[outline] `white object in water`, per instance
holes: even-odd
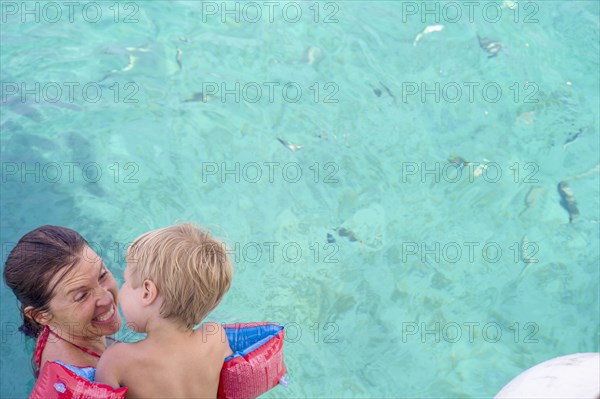
[[[412,46],[416,46],[418,41],[425,35],[435,32],[443,31],[444,27],[443,25],[430,25],[432,26],[428,26],[421,32],[416,36]]]
[[[496,395],[494,399],[508,399],[513,398],[526,399],[530,398],[549,399],[555,398],[566,399],[600,399],[600,353],[579,353],[552,359],[539,364],[525,371],[513,379]]]

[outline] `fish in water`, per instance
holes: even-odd
[[[309,65],[317,65],[322,59],[322,50],[318,47],[310,46],[306,51],[305,55],[306,63]]]
[[[558,185],[558,191],[560,195],[561,199],[560,205],[567,210],[569,214],[569,222],[571,223],[580,215],[574,195],[571,189],[565,181],[561,181]]]
[[[334,230],[336,230],[338,234],[338,235],[342,237],[346,237],[352,242],[363,242],[359,239],[358,239],[354,233],[346,228],[341,227]]]
[[[184,100],[183,102],[206,102],[210,101],[213,97],[214,96],[207,95],[201,92],[197,92],[192,95],[192,98]]]
[[[394,94],[392,93],[390,89],[381,82],[379,82],[380,84],[385,90],[389,96],[393,99],[394,103],[396,103],[396,98]]]
[[[373,89],[374,92],[377,97],[380,97],[382,94],[381,90],[377,88]]]
[[[335,237],[332,234],[328,233],[327,234],[327,242],[330,243],[335,243],[336,241]]]
[[[461,168],[465,166],[467,166],[471,164],[471,162],[467,161],[463,158],[459,156],[451,156],[448,158],[448,162],[457,165]]]
[[[525,197],[524,203],[525,207],[519,214],[519,216],[520,216],[533,206],[541,196],[544,191],[542,187],[541,186],[533,185],[528,191]]]
[[[131,54],[129,56],[129,60],[128,65],[121,69],[120,71],[126,72],[134,68],[136,61],[140,58],[136,56]],[[111,72],[119,72],[119,70],[114,70]]]
[[[140,47],[111,48],[103,51],[104,55],[105,54],[128,55],[128,63],[125,67],[118,69],[114,69],[104,75],[98,82],[102,82],[112,75],[116,73],[127,72],[133,69],[135,65],[139,58],[139,56],[132,53],[146,53],[151,51],[149,44],[145,45]]]
[[[587,128],[580,128],[577,132],[570,136],[565,142],[563,146],[563,150],[566,150],[568,146],[580,138],[587,130]]]
[[[492,58],[498,55],[499,51],[503,48],[503,45],[499,42],[489,39],[480,37],[478,34],[477,36],[479,43],[480,48],[489,54],[487,58]]]
[[[527,236],[528,235],[524,235],[520,243],[520,258],[524,265],[519,275],[521,278],[530,264],[534,263],[538,263],[539,261],[535,256],[538,251],[538,245],[534,242],[530,242]]]
[[[129,53],[128,60],[129,58],[128,65],[120,69],[114,69],[110,71],[112,72],[107,73],[103,78],[99,80],[99,82],[103,82],[105,80],[114,73],[125,72],[129,71],[134,68],[136,61],[140,58],[137,56]]]
[[[432,25],[428,26],[421,32],[416,36],[412,46],[416,46],[418,41],[425,35],[434,32],[438,32],[443,30],[445,26],[441,25]]]
[[[129,52],[150,52],[149,44],[146,44],[140,47],[126,47],[125,50],[127,50]]]
[[[527,265],[533,263],[537,263],[540,261],[534,257],[538,250],[538,245],[534,242],[530,242],[527,235],[524,235],[522,239],[520,244],[521,254],[521,260]]]
[[[178,65],[180,70],[182,69],[182,50],[178,48],[176,48],[176,61]]]
[[[284,140],[280,138],[277,138],[278,141],[287,148],[293,152],[295,152],[303,148],[303,146],[301,145],[295,145]]]

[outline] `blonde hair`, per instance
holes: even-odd
[[[192,224],[179,224],[146,233],[137,238],[127,250],[126,259],[130,268],[131,283],[133,288],[140,286],[144,280],[149,279],[156,285],[159,293],[164,298],[160,309],[161,317],[174,319],[190,329],[199,323],[218,305],[230,286],[233,272],[227,254],[225,244],[213,238],[208,231],[204,231]]]

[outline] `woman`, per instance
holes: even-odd
[[[35,376],[47,361],[58,361],[81,367],[88,366],[95,367],[107,346],[106,336],[116,333],[122,324],[117,307],[117,283],[100,258],[89,246],[83,237],[71,229],[57,226],[42,226],[23,236],[9,255],[4,268],[4,279],[21,304],[23,323],[19,330],[30,337],[37,338],[37,344],[33,359]]]
[[[107,385],[92,383],[95,371],[88,374],[87,368],[97,366],[100,356],[108,346],[106,336],[119,331],[122,322],[117,309],[117,283],[100,258],[88,245],[84,238],[71,229],[55,226],[42,226],[24,235],[9,255],[5,265],[4,276],[5,281],[20,302],[24,320],[20,330],[28,336],[38,338],[33,360],[36,378],[45,363],[57,361],[80,368],[66,367],[76,373],[77,377],[64,372],[64,367],[58,363],[50,363],[42,372],[29,398],[67,397],[124,398],[128,388],[114,389]],[[229,326],[234,342],[229,342],[241,352],[253,348],[246,356],[250,361],[239,362],[239,357],[228,358],[228,362],[224,364],[218,394],[223,397],[238,397],[243,393],[248,397],[257,397],[279,383],[283,384],[286,368],[283,359],[283,327],[269,323],[240,324]],[[264,330],[260,335],[256,333],[256,328]],[[264,339],[267,335],[271,337],[265,344]]]

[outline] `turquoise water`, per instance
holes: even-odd
[[[221,3],[151,1],[134,3],[94,2],[85,19],[77,7],[71,23],[65,6],[58,22],[51,7],[37,21],[2,2],[2,97],[1,120],[2,173],[1,224],[3,260],[21,235],[42,224],[66,225],[79,231],[90,241],[121,282],[126,244],[143,232],[183,220],[205,225],[230,244],[236,271],[231,291],[210,318],[222,322],[270,320],[286,325],[285,353],[290,387],[274,389],[264,397],[352,397],[489,398],[519,372],[549,358],[571,353],[599,351],[599,83],[599,2],[589,1],[548,1],[511,3],[481,2],[470,17],[463,2],[426,3],[440,14],[423,15],[422,2],[277,2],[272,23],[262,2],[260,19],[250,6],[221,20]],[[15,332],[20,317],[13,296],[3,285],[0,306],[2,324],[0,388],[3,398],[26,397],[34,382],[30,369],[31,345]],[[571,223],[556,188],[565,180],[575,196],[580,215]],[[503,45],[496,57],[489,57],[479,44],[477,35]],[[442,29],[415,38],[429,25],[444,25]],[[471,163],[460,168],[447,159],[458,156]],[[433,90],[439,84],[440,100],[430,93],[421,98],[422,88]],[[304,147],[291,152],[277,138]],[[102,16],[95,23],[94,4],[101,6]],[[30,90],[21,102],[17,88]],[[494,10],[502,10],[501,19],[493,22]],[[463,17],[455,19],[457,3]],[[302,17],[293,23],[298,6]],[[458,87],[463,96],[455,102]]]

